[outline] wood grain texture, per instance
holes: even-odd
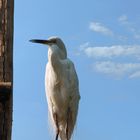
[[[14,4],[14,0],[0,0],[0,140],[11,140],[12,122],[12,115],[13,97],[13,55],[13,22]]]

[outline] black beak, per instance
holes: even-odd
[[[46,40],[36,39],[32,39],[28,41],[30,41],[30,42],[43,44],[47,44],[47,45],[51,43],[51,41],[50,40]]]

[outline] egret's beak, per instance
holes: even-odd
[[[28,41],[30,41],[30,42],[43,44],[47,44],[47,45],[51,43],[53,43],[49,40],[45,40],[37,39],[33,39]]]

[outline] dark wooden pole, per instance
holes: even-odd
[[[14,0],[0,0],[0,140],[11,140],[12,124],[12,117],[13,99],[13,18]]]

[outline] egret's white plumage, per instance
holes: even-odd
[[[80,97],[79,92],[79,87],[78,78],[75,69],[74,65],[71,60],[67,58],[67,52],[64,44],[60,38],[56,37],[52,37],[47,40],[31,40],[32,42],[39,43],[47,44],[49,48],[48,49],[48,62],[46,66],[45,84],[47,100],[48,102],[48,108],[50,116],[51,122],[55,128],[56,132],[56,140],[58,139],[58,135],[60,136],[61,140],[70,140],[76,121],[77,114],[78,110],[78,106]]]

